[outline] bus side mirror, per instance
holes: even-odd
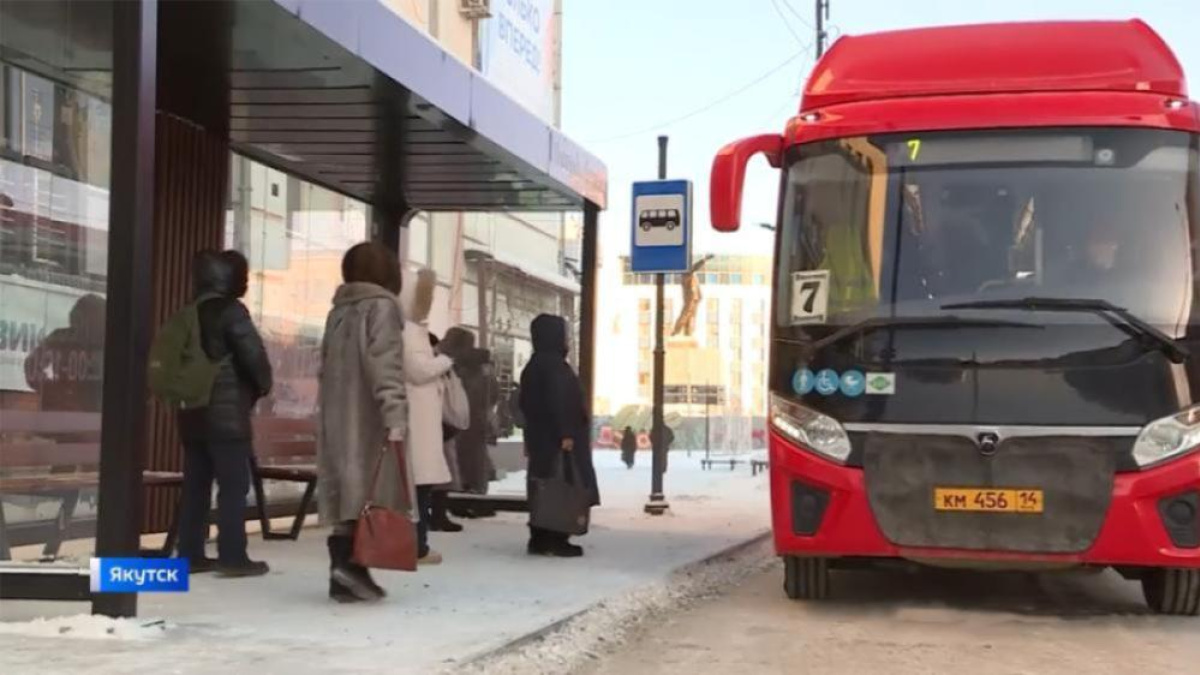
[[[712,226],[720,232],[736,232],[739,228],[744,178],[747,164],[751,158],[760,153],[764,154],[772,167],[779,168],[782,162],[783,136],[776,134],[767,134],[747,138],[728,144],[718,152],[713,162],[710,180],[710,211]]]

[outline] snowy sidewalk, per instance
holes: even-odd
[[[673,451],[665,487],[672,514],[656,518],[641,513],[649,485],[648,455],[638,456],[643,465],[627,471],[612,451],[596,453],[604,505],[594,512],[592,533],[582,539],[588,555],[580,560],[530,558],[523,553],[526,535],[523,516],[508,513],[485,521],[470,521],[464,534],[434,534],[433,545],[447,556],[445,564],[412,574],[381,573],[376,576],[391,596],[380,604],[341,606],[327,600],[327,560],[323,531],[308,528],[297,542],[263,542],[252,537],[252,555],[271,562],[273,573],[260,579],[228,580],[199,575],[187,595],[142,595],[138,622],[107,633],[105,621],[72,615],[88,611],[83,604],[5,602],[0,610],[0,672],[181,673],[312,673],[429,672],[471,661],[611,598],[664,583],[672,572],[752,539],[770,527],[766,476],[751,477],[749,469],[701,471],[698,460]],[[496,484],[496,493],[523,489],[522,473]],[[163,626],[139,627],[158,618],[166,621]]]

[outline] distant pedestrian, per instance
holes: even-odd
[[[442,402],[444,391],[444,377],[455,366],[451,357],[434,353],[426,323],[432,305],[436,284],[436,272],[423,268],[400,292],[400,304],[405,315],[404,336],[404,371],[409,411],[409,422],[406,448],[413,466],[412,480],[416,486],[419,516],[418,531],[418,556],[420,564],[440,564],[443,556],[429,547],[428,536],[433,518],[432,505],[434,486],[450,483],[452,477],[444,455]]]
[[[442,377],[442,429],[443,453],[451,477],[447,483],[433,486],[430,502],[430,530],[451,533],[461,532],[464,528],[449,517],[449,492],[462,490],[461,472],[458,465],[457,448],[457,435],[470,427],[470,409],[468,396],[457,374],[451,369]],[[440,353],[440,340],[431,332],[429,338],[430,344],[436,353]]]
[[[631,426],[627,426],[622,433],[621,441],[622,461],[630,470],[635,466],[636,454],[638,447],[638,438]]]
[[[587,405],[579,379],[566,360],[568,353],[567,324],[561,317],[541,315],[530,324],[534,354],[521,376],[521,408],[525,421],[525,443],[528,456],[528,486],[531,501],[536,500],[536,479],[552,478],[564,462],[572,462],[581,488],[589,493],[589,501],[594,506],[600,503],[599,494],[590,444],[590,422]],[[583,555],[583,548],[569,543],[569,535],[532,527],[528,548],[529,554],[562,557],[577,557]]]
[[[524,418],[520,408],[520,385],[514,385],[506,403],[512,423],[516,428],[523,429],[525,424]]]
[[[330,562],[329,597],[339,602],[375,600],[387,595],[365,568],[353,561],[355,523],[370,496],[376,463],[383,461],[374,503],[390,510],[414,512],[417,505],[411,479],[402,485],[399,461],[403,461],[411,478],[413,464],[402,443],[408,436],[408,405],[405,381],[403,347],[405,326],[398,296],[403,284],[397,254],[378,243],[361,243],[348,250],[342,261],[343,284],[336,290],[322,340],[319,390],[318,457],[320,521],[334,530],[328,539]]]
[[[220,363],[213,380],[207,405],[178,411],[178,426],[184,450],[183,489],[179,528],[179,557],[189,558],[191,572],[198,573],[216,569],[221,576],[239,577],[258,576],[269,572],[268,564],[249,559],[245,529],[246,496],[250,486],[250,462],[253,452],[252,412],[257,401],[272,389],[272,370],[265,347],[246,307],[239,301],[248,291],[249,263],[239,252],[200,252],[193,262],[194,288],[202,349],[209,360]],[[214,561],[204,555],[213,480],[218,486],[218,558]]]
[[[672,429],[668,425],[664,424],[657,429],[656,433],[652,434],[652,440],[656,436],[661,436],[663,448],[662,463],[662,469],[665,474],[668,468],[669,453],[675,441],[675,435]]]
[[[447,331],[439,345],[440,351],[454,359],[455,370],[468,396],[470,411],[470,426],[459,433],[455,438],[461,485],[464,492],[475,494],[487,494],[494,470],[488,447],[488,439],[490,431],[490,412],[498,393],[495,381],[489,375],[490,352],[476,347],[476,336],[464,327],[453,327]],[[456,516],[468,518],[490,517],[495,514],[494,510],[476,507],[469,509],[461,509],[454,512]]]

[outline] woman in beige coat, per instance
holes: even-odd
[[[436,283],[436,273],[425,268],[413,275],[407,275],[400,296],[400,303],[406,319],[404,327],[404,367],[409,409],[409,431],[406,446],[412,458],[413,477],[417,492],[419,519],[418,531],[419,563],[424,564],[439,564],[443,558],[428,546],[428,535],[432,519],[432,486],[450,483],[452,476],[445,457],[442,431],[444,378],[455,365],[449,356],[435,354],[426,323],[431,309]]]
[[[397,457],[403,457],[411,476],[409,453],[400,451],[408,429],[408,406],[405,383],[403,345],[404,322],[397,295],[401,289],[401,274],[397,255],[377,243],[362,243],[351,248],[342,260],[343,284],[336,290],[321,346],[322,361],[319,384],[318,461],[320,521],[334,529],[327,542],[331,559],[329,596],[339,602],[377,600],[386,593],[371,577],[367,569],[352,562],[354,525],[370,494],[375,465],[384,458],[375,503],[397,511],[413,513],[416,502],[411,486],[402,484]]]

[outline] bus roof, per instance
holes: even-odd
[[[1184,72],[1172,51],[1154,30],[1142,21],[1008,23],[922,28],[839,38],[813,69],[805,89],[800,110],[804,112],[842,103],[918,96],[1065,91],[1113,91],[1146,92],[1185,98],[1187,94]]]

